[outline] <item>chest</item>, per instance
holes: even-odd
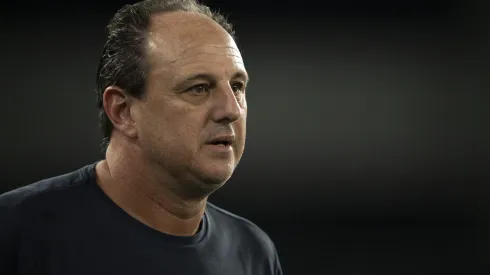
[[[262,264],[242,247],[233,245],[210,245],[199,247],[194,246],[182,247],[164,243],[139,236],[130,237],[121,235],[116,232],[101,232],[91,232],[63,233],[26,236],[20,240],[18,254],[20,274],[58,275],[115,274],[158,275],[172,274],[185,275],[207,274],[218,275],[257,275],[264,274]]]

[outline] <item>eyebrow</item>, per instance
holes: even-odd
[[[186,83],[197,80],[205,80],[211,82],[213,82],[216,78],[215,76],[211,74],[199,73],[190,76],[184,79],[181,83]],[[246,81],[244,82],[247,83],[249,82],[249,77],[247,73],[246,72],[238,71],[232,77],[232,79],[241,78],[242,78]]]

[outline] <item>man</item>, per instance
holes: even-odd
[[[150,0],[122,7],[108,25],[109,35],[103,51],[97,76],[97,93],[102,129],[108,145],[103,160],[68,174],[45,180],[0,195],[0,274],[90,274],[193,275],[198,274],[257,275],[282,274],[276,250],[268,236],[254,224],[208,203],[207,198],[230,178],[243,153],[245,141],[247,106],[245,95],[248,78],[241,55],[234,41],[231,27],[222,16],[191,0],[172,1]]]

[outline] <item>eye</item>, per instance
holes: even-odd
[[[245,86],[244,84],[240,82],[236,82],[231,85],[232,88],[235,93],[244,92],[245,90]]]
[[[188,89],[187,92],[193,94],[197,95],[201,95],[209,92],[210,89],[209,85],[205,84],[198,84]]]

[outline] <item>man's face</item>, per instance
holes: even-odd
[[[203,15],[185,12],[176,12],[159,15],[155,15],[152,19],[148,41],[148,53],[151,69],[147,79],[147,88],[145,97],[136,103],[134,114],[138,135],[138,141],[143,153],[152,163],[156,163],[172,176],[187,181],[205,183],[204,188],[217,188],[231,176],[243,153],[245,143],[247,106],[245,95],[245,90],[248,79],[241,55],[233,39],[216,23]]]

